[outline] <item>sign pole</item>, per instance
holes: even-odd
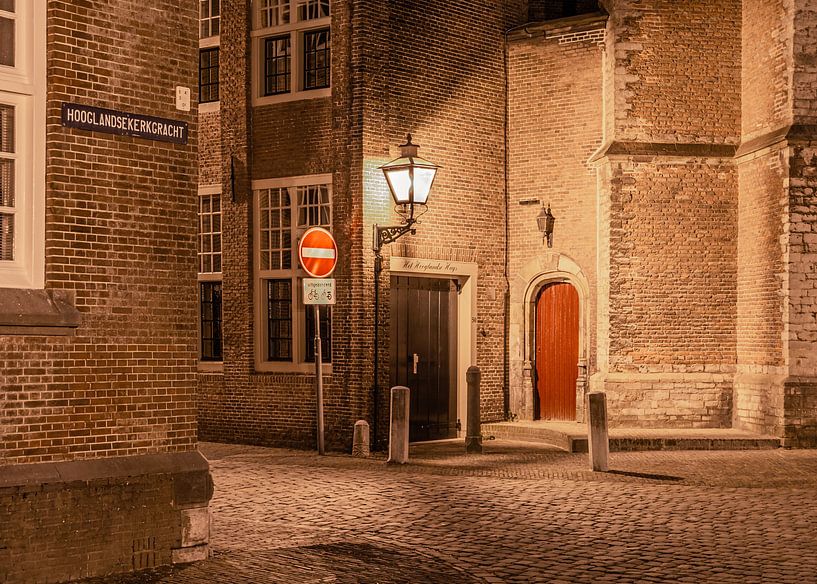
[[[335,305],[335,280],[327,277],[334,271],[337,264],[337,245],[331,233],[322,227],[313,226],[305,231],[298,244],[298,253],[300,265],[312,279],[303,278],[303,301],[305,305],[314,305],[314,316],[315,328],[314,343],[316,400],[317,410],[317,436],[318,454],[325,455],[324,438],[324,413],[322,363],[322,352],[320,330],[320,318],[319,305]]]
[[[316,369],[316,386],[317,408],[317,433],[318,453],[321,455],[325,454],[324,443],[324,427],[323,404],[322,354],[320,331],[320,324],[319,305],[315,303],[314,308],[315,336],[314,337],[314,350]]]

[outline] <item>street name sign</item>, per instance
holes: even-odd
[[[335,278],[321,278],[315,279],[303,278],[303,301],[305,305],[334,305],[336,296],[335,291]]]
[[[188,138],[188,123],[181,121],[113,110],[80,104],[63,102],[61,110],[61,122],[63,126],[159,141],[170,142],[180,144],[187,144]]]
[[[305,231],[299,243],[298,252],[301,265],[308,275],[314,278],[324,278],[330,275],[336,267],[338,254],[336,242],[330,232],[320,227],[311,227]]]

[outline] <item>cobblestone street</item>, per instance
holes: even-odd
[[[460,442],[421,445],[412,449],[412,463],[402,467],[386,465],[381,458],[362,460],[340,455],[320,457],[310,452],[205,443],[199,447],[210,461],[216,489],[213,501],[212,559],[195,565],[158,570],[135,576],[91,580],[95,583],[282,582],[661,582],[817,582],[817,451],[648,452],[611,454],[611,473],[587,472],[587,455],[569,454],[543,446],[497,441],[487,442],[485,456],[464,456]]]

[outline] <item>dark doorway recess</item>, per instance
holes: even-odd
[[[579,300],[577,291],[570,283],[559,282],[545,286],[540,293],[536,305],[535,353],[538,406],[539,419],[552,420],[574,420],[576,409],[576,383],[578,375],[579,337]]]
[[[456,347],[457,343],[457,290],[454,280],[399,276],[391,276],[391,386],[402,385],[410,388],[410,441],[424,441],[457,437]]]

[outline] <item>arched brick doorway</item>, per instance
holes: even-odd
[[[534,349],[535,371],[535,410],[539,419],[556,420],[574,420],[576,416],[576,384],[578,376],[579,350],[579,296],[575,287],[567,282],[553,282],[542,287],[537,298],[536,305]]]

